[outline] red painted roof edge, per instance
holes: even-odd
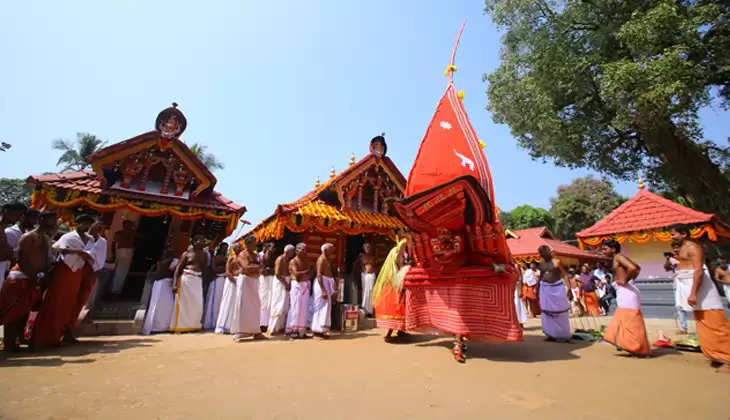
[[[701,212],[682,205],[644,189],[640,189],[632,198],[615,209],[602,219],[593,225],[575,235],[579,238],[601,235],[608,235],[618,233],[623,233],[641,230],[644,229],[631,229],[610,231],[602,232],[600,229],[604,226],[610,225],[611,221],[620,215],[635,203],[639,198],[644,197],[653,201],[663,206],[668,207],[683,213],[693,220],[689,223],[697,223],[708,222],[715,218],[716,215]]]

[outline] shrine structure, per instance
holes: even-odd
[[[516,318],[514,296],[517,275],[509,253],[504,230],[499,220],[490,171],[478,137],[470,123],[462,102],[463,92],[457,92],[453,82],[454,60],[458,38],[445,74],[448,78],[447,86],[428,127],[409,175],[403,199],[394,203],[395,210],[409,229],[407,245],[408,253],[414,260],[405,278],[406,302],[405,326],[408,330],[427,331],[434,329],[455,335],[457,339],[453,351],[457,361],[463,362],[461,338],[466,337],[477,340],[518,341],[522,340],[522,330]]]
[[[180,255],[188,245],[191,235],[201,233],[215,245],[233,232],[246,208],[233,202],[214,190],[217,181],[214,175],[179,138],[186,127],[187,119],[174,104],[158,114],[155,125],[156,129],[101,149],[88,158],[93,170],[30,176],[27,181],[33,187],[32,206],[37,209],[57,212],[64,223],[72,225],[74,214],[81,212],[97,213],[108,228],[105,235],[108,241],[110,262],[112,255],[111,249],[114,232],[121,230],[123,221],[130,220],[135,223],[139,238],[123,295],[126,300],[139,302],[147,272],[167,247]],[[113,262],[107,267],[113,271]]]
[[[522,264],[534,262],[540,262],[541,258],[537,251],[539,247],[544,245],[549,247],[555,257],[559,259],[565,266],[576,265],[581,265],[584,263],[595,263],[601,261],[607,261],[607,258],[596,252],[590,252],[556,239],[550,230],[546,227],[538,227],[527,229],[517,230],[508,232],[507,239],[507,243],[514,262]]]
[[[622,251],[642,267],[639,279],[667,278],[669,274],[664,270],[665,252],[671,252],[671,234],[668,228],[674,224],[688,224],[693,226],[690,232],[691,239],[703,242],[715,243],[730,239],[730,226],[716,215],[701,212],[679,204],[647,190],[640,178],[638,193],[592,226],[576,234],[581,248],[596,249],[600,247],[602,242],[607,239],[616,239],[622,246]]]
[[[370,153],[356,163],[353,154],[348,168],[338,174],[332,169],[329,179],[323,183],[317,182],[314,189],[294,202],[278,205],[273,214],[263,220],[246,234],[253,234],[259,242],[275,242],[281,250],[284,245],[305,242],[308,246],[308,258],[313,264],[320,253],[320,246],[326,242],[333,243],[336,251],[332,266],[343,275],[351,272],[353,264],[362,250],[362,246],[366,241],[373,244],[376,260],[382,264],[398,233],[403,234],[404,225],[393,213],[392,200],[402,198],[405,187],[405,178],[390,158],[386,156],[387,146],[383,134],[373,138],[370,143]]]

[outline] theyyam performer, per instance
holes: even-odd
[[[481,143],[469,121],[461,100],[462,94],[457,92],[453,82],[455,45],[446,74],[448,81],[446,90],[429,125],[408,178],[404,198],[394,203],[394,208],[411,232],[408,236],[408,252],[415,260],[405,277],[406,303],[406,326],[408,330],[439,331],[456,337],[452,353],[458,362],[465,362],[463,338],[482,341],[521,341],[523,332],[516,318],[514,299],[514,289],[517,278],[509,253],[503,228],[498,218],[490,173]]]
[[[402,239],[397,242],[395,247],[391,249],[379,273],[373,291],[373,305],[375,309],[377,327],[388,330],[384,339],[387,343],[393,340],[392,334],[395,330],[399,339],[407,336],[405,318],[405,294],[403,288],[404,278],[410,268],[405,262],[406,239]]]

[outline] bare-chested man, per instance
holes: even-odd
[[[296,245],[296,256],[290,261],[289,268],[290,276],[292,280],[290,294],[290,308],[287,320],[287,326],[286,331],[293,338],[305,338],[306,334],[309,299],[311,268],[309,264],[305,259],[307,247],[303,242]]]
[[[6,284],[0,293],[0,325],[4,325],[4,348],[7,352],[16,350],[29,312],[39,305],[42,298],[43,289],[47,287],[48,274],[52,268],[51,245],[50,236],[54,234],[57,227],[57,217],[55,213],[42,213],[39,226],[35,229],[22,235],[19,242],[18,257],[18,264],[10,272]]]
[[[205,302],[203,328],[206,330],[214,330],[216,325],[217,320],[221,305],[221,301],[226,281],[226,268],[228,256],[229,245],[223,241],[218,246],[212,259],[211,268],[213,274],[213,278],[208,287]]]
[[[551,249],[544,245],[537,249],[542,259],[539,267],[541,274],[539,296],[543,329],[548,341],[569,341],[572,336],[569,317],[570,303],[567,296],[568,276],[564,267],[559,259],[553,257]]]
[[[620,252],[622,247],[616,240],[605,240],[602,245],[602,253],[608,257],[612,258],[612,267],[617,295],[617,308],[611,321],[604,335],[604,340],[615,345],[618,349],[623,350],[637,356],[650,356],[651,350],[646,333],[643,316],[641,310],[641,299],[639,290],[633,281],[640,274],[640,267]]]
[[[677,292],[680,306],[694,310],[697,332],[702,351],[713,363],[720,366],[717,372],[730,373],[730,325],[724,311],[722,300],[710,278],[703,269],[704,255],[702,247],[689,238],[689,227],[685,225],[676,225],[671,227],[672,240],[681,245],[677,259],[678,263],[677,280]]]
[[[241,269],[238,257],[242,250],[241,244],[238,241],[231,246],[225,269],[226,278],[221,299],[221,304],[216,323],[215,332],[221,334],[226,334],[230,333],[231,323],[234,313],[237,295],[237,282],[238,278],[241,274]]]
[[[730,267],[726,260],[718,259],[716,262],[716,266],[714,271],[715,275],[715,279],[721,284],[724,290],[726,298],[730,304]]]
[[[274,268],[275,279],[272,286],[270,316],[268,326],[268,332],[270,335],[280,333],[285,329],[288,310],[289,308],[289,293],[291,289],[289,271],[289,264],[294,257],[295,249],[293,245],[289,244],[284,247],[284,253],[275,259]]]
[[[234,334],[233,341],[237,342],[241,341],[244,337],[251,336],[255,339],[261,339],[266,337],[261,334],[260,323],[260,313],[261,303],[259,295],[259,277],[262,269],[256,249],[257,245],[256,239],[252,234],[244,238],[245,248],[238,256],[241,272],[241,274],[238,279],[236,305],[233,318],[231,325],[231,333]]]
[[[203,313],[203,294],[202,275],[203,271],[208,264],[208,254],[203,250],[207,240],[201,235],[195,235],[192,239],[192,249],[188,249],[181,255],[179,263],[176,268],[173,280],[172,290],[175,297],[175,311],[172,317],[170,327],[170,332],[188,332],[201,330],[201,320]]]
[[[331,326],[331,317],[332,301],[335,285],[332,266],[330,261],[334,251],[334,245],[330,243],[324,243],[321,248],[321,253],[316,262],[317,275],[314,286],[313,297],[314,312],[312,322],[312,331],[317,337],[326,338]]]
[[[363,252],[360,254],[356,263],[355,272],[360,271],[361,283],[361,287],[360,291],[361,295],[361,307],[365,310],[367,315],[373,315],[372,292],[377,276],[377,268],[372,244],[368,242],[363,244]]]
[[[122,293],[134,254],[134,250],[137,240],[142,236],[136,232],[134,223],[129,220],[124,220],[122,230],[116,232],[114,236],[112,247],[116,264],[115,273],[113,279],[111,293],[118,296]]]
[[[259,294],[261,305],[260,322],[262,331],[267,331],[270,314],[271,300],[271,292],[273,284],[276,280],[274,273],[275,270],[276,248],[274,243],[269,242],[264,244],[262,252],[261,263],[262,267],[259,279]]]

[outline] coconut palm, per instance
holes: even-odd
[[[75,143],[71,141],[62,139],[57,139],[52,142],[53,149],[60,150],[62,154],[57,162],[57,166],[65,165],[61,172],[76,171],[80,171],[88,168],[90,164],[87,159],[94,153],[104,147],[106,143],[94,135],[87,133],[77,133],[77,138]]]
[[[224,169],[225,165],[220,161],[218,160],[216,156],[211,153],[207,153],[207,146],[203,145],[199,143],[195,142],[189,148],[195,155],[208,169],[212,171],[220,169]]]

